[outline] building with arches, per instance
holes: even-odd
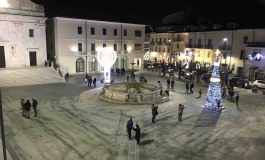
[[[46,43],[45,23],[46,19],[43,6],[36,4],[29,0],[2,0],[0,4],[0,68],[28,67],[33,66],[37,66],[44,65],[44,61],[47,60]]]
[[[134,24],[115,22],[100,21],[92,20],[57,17],[49,18],[46,22],[47,28],[46,32],[47,40],[47,53],[48,59],[53,59],[54,63],[62,72],[72,74],[78,74],[98,72],[103,71],[103,67],[98,62],[96,57],[99,50],[105,47],[112,47],[118,56],[112,67],[115,71],[116,68],[123,68],[127,69],[132,68],[131,63],[135,63],[134,68],[135,69],[141,70],[143,65],[145,29],[145,25],[139,24]]]

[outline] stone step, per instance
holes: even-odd
[[[25,85],[48,84],[46,83],[60,83],[64,82],[64,79],[60,76],[58,75],[56,70],[54,68],[50,67],[26,67],[24,68],[16,68],[0,69],[0,87],[20,86]]]

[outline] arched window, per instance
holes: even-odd
[[[84,59],[82,58],[78,58],[76,61],[76,72],[84,72]]]

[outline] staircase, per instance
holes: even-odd
[[[58,75],[56,70],[54,68],[50,67],[27,67],[25,68],[10,68],[0,69],[0,87],[22,86],[27,85],[45,84],[50,83],[63,83],[65,82],[63,78]]]

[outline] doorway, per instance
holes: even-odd
[[[36,52],[29,52],[30,64],[30,66],[37,66],[37,63]]]
[[[5,68],[6,67],[5,58],[4,46],[0,46],[0,68]]]

